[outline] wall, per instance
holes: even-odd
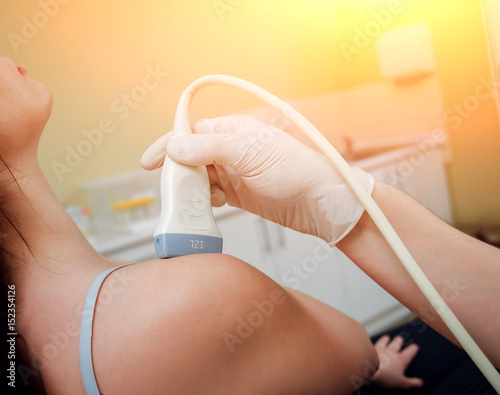
[[[125,1],[41,0],[37,2],[12,2],[0,12],[0,53],[12,58],[35,78],[44,82],[52,91],[54,98],[53,114],[41,141],[39,155],[42,166],[53,188],[62,202],[77,199],[75,193],[81,184],[91,179],[138,168],[141,154],[153,141],[171,128],[177,100],[187,85],[197,78],[210,73],[226,73],[246,78],[283,97],[308,95],[332,89],[335,75],[332,71],[334,39],[333,4],[320,0],[304,2],[273,1],[231,1],[232,6],[226,1]],[[198,95],[193,106],[193,119],[217,115],[255,105],[257,101],[245,94],[225,88],[213,88]],[[148,74],[147,67],[160,71],[157,83],[149,78],[147,82],[148,91],[140,87]],[[80,158],[72,152],[79,149],[88,156]],[[92,133],[103,121],[103,131]]]
[[[80,184],[96,178],[139,168],[138,161],[145,148],[171,127],[176,103],[183,89],[196,78],[211,73],[225,73],[242,77],[266,88],[281,97],[304,97],[380,81],[374,42],[376,34],[348,58],[341,43],[352,43],[358,31],[374,24],[381,11],[393,8],[401,11],[392,14],[387,22],[379,23],[381,31],[418,21],[429,22],[433,34],[444,108],[451,112],[475,94],[480,78],[488,78],[489,67],[479,2],[475,0],[406,0],[401,2],[373,0],[313,0],[309,1],[261,0],[121,1],[41,0],[37,2],[12,2],[0,12],[0,53],[13,59],[50,88],[54,97],[53,114],[42,139],[39,152],[40,161],[49,181],[62,202],[78,201]],[[494,172],[500,164],[500,136],[493,100],[486,98],[472,111],[460,114],[449,112],[447,118],[452,157],[449,173],[457,220],[461,224],[475,223],[482,218],[500,224],[500,179]],[[228,88],[211,88],[195,99],[192,114],[193,119],[238,111],[258,103],[254,99]]]
[[[492,91],[491,74],[480,2],[479,0],[409,0],[399,2],[398,13],[393,13],[389,22],[381,31],[417,22],[427,22],[431,29],[443,102],[444,114],[450,145],[451,161],[448,172],[457,225],[476,226],[482,223],[487,226],[500,224],[500,178],[497,173],[500,168],[500,132],[494,99],[487,93]],[[354,43],[357,27],[364,31],[377,19],[374,12],[389,11],[388,1],[361,1],[341,0],[339,4],[343,17],[340,26],[340,42]],[[338,62],[338,69],[345,78],[338,87],[342,88],[381,81],[377,68],[375,35],[370,43],[358,53]]]

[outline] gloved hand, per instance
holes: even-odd
[[[230,116],[199,121],[193,125],[194,134],[173,136],[173,132],[163,136],[148,148],[141,159],[143,168],[150,170],[160,167],[166,154],[175,161],[192,166],[206,165],[210,179],[213,206],[221,206],[225,203],[245,210],[300,232],[320,237],[331,245],[335,245],[355,226],[365,209],[325,156],[301,143],[283,131],[272,127],[250,116]],[[368,191],[372,193],[374,185],[373,177],[361,170],[354,168],[355,173]]]

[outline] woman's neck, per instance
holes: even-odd
[[[45,345],[51,342],[51,337],[64,332],[68,323],[78,324],[81,317],[80,307],[90,284],[97,274],[110,267],[116,266],[121,262],[105,258],[96,251],[91,246],[62,206],[51,189],[35,158],[30,161],[21,158],[15,163],[22,163],[22,166],[14,164],[0,173],[0,185],[5,186],[0,192],[0,201],[2,211],[8,215],[8,220],[2,219],[2,252],[5,257],[9,275],[9,285],[15,285],[16,332],[22,336],[18,339],[19,351],[24,363],[34,372],[30,380],[40,380],[40,373],[64,361],[64,355],[70,351],[64,347],[58,349],[58,360],[45,359],[43,352]]]
[[[3,245],[7,247],[12,256],[11,260],[7,262],[10,273],[10,281],[15,284],[32,286],[71,273],[85,273],[107,264],[112,265],[112,261],[105,258],[95,251],[82,234],[74,222],[64,209],[51,189],[35,158],[30,161],[23,160],[22,168],[11,167],[10,170],[16,181],[5,183],[7,200],[3,208],[6,208],[12,222],[16,227],[8,226],[8,231],[3,233]],[[2,176],[10,176],[4,172]]]

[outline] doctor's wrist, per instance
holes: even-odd
[[[333,247],[350,233],[353,228],[357,225],[365,211],[365,209],[348,184],[342,178],[342,181],[337,181],[324,186],[323,194],[328,197],[326,206],[318,207],[318,211],[322,213],[323,220],[319,219],[319,232],[318,236]],[[360,181],[366,191],[372,196],[375,184],[375,181],[372,175],[358,168],[352,168],[353,172]]]

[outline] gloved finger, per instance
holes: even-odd
[[[223,190],[222,190],[216,185],[212,185],[210,189],[211,189],[211,202],[212,206],[216,207],[220,207],[224,205],[226,202],[226,196]]]
[[[254,117],[249,115],[230,115],[232,116],[227,116],[208,119],[203,119],[197,122],[192,125],[192,131],[197,134],[216,133],[238,133],[255,132],[262,128],[269,128],[270,126]]]
[[[206,167],[209,179],[211,195],[211,205],[215,207],[220,207],[224,205],[227,201],[226,193],[225,192],[221,185],[221,182],[218,170],[216,169],[214,165],[208,165]]]
[[[219,180],[219,176],[216,169],[215,169],[214,165],[208,165],[206,167],[209,179],[210,185],[213,186],[219,186],[220,184]]]
[[[219,188],[224,191],[225,195],[226,201],[229,205],[237,207],[241,207],[241,203],[237,193],[235,189],[239,189],[240,193],[242,192],[242,185],[241,178],[238,172],[231,168],[218,165],[214,165],[219,177]]]
[[[167,153],[170,158],[180,163],[193,166],[198,166],[216,164],[227,166],[232,166],[238,162],[241,156],[240,150],[236,148],[245,136],[236,135],[216,134],[212,133],[208,134],[179,135],[169,141],[167,147]]]
[[[201,134],[212,133],[216,131],[212,128],[212,123],[210,119],[202,119],[192,124],[191,126],[193,133]]]
[[[158,139],[149,147],[147,149],[143,154],[140,161],[142,167],[147,170],[153,170],[162,166],[166,155],[166,149],[169,139],[173,136],[173,132],[169,132]]]

